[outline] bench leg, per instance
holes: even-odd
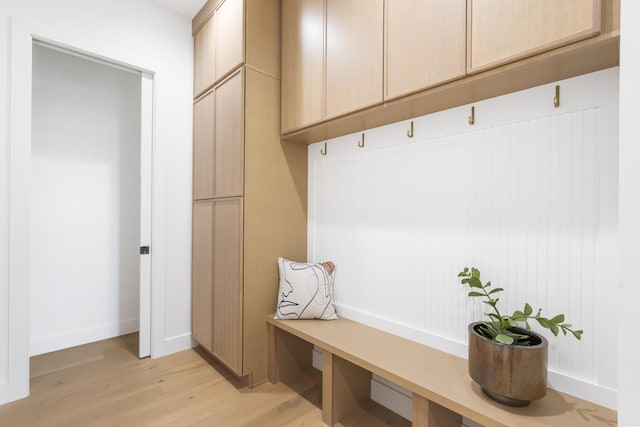
[[[332,371],[333,367],[333,354],[323,349],[322,358],[322,419],[323,423],[331,427],[333,427],[333,418],[332,395],[332,386],[333,382],[332,379],[333,375]]]
[[[349,414],[370,400],[371,386],[371,372],[353,364],[325,350],[323,354],[323,399],[322,410],[323,422],[329,426],[333,426],[342,420]]]
[[[276,328],[267,322],[268,355],[266,356],[268,357],[267,361],[268,365],[267,370],[268,379],[270,383],[275,384],[278,382],[277,371],[277,364],[276,341]]]
[[[413,420],[412,427],[460,427],[462,424],[462,416],[446,408],[419,395],[413,394]]]

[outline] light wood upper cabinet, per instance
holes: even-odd
[[[280,68],[281,59],[279,54],[281,41],[281,0],[245,0],[245,63],[255,69],[261,70],[266,73],[274,77],[279,79],[281,75]],[[278,52],[278,55],[274,55],[273,52]]]
[[[194,36],[194,96],[197,96],[214,83],[215,77],[215,70],[214,65],[215,59],[215,55],[214,51],[215,47],[214,37],[215,35],[213,19],[209,19]]]
[[[322,121],[324,116],[324,0],[282,0],[282,82],[281,95],[282,99],[281,128],[283,133],[315,123]]]
[[[350,113],[382,102],[383,96],[383,15],[384,9],[383,0],[326,0],[326,119]]]
[[[469,103],[533,86],[544,84],[618,65],[620,0],[282,0],[282,54],[281,133],[285,140],[311,143]],[[516,62],[508,67],[502,65]]]
[[[192,262],[192,336],[205,348],[211,352],[213,348],[212,309],[213,294],[212,287],[212,273],[213,245],[212,237],[213,227],[213,201],[202,201],[194,203],[193,207]]]
[[[242,217],[243,205],[241,198],[213,200],[213,340],[213,347],[212,352],[222,360],[240,376],[243,372],[242,368],[243,294],[243,221]]]
[[[193,200],[207,199],[213,197],[214,191],[214,180],[213,176],[214,166],[214,134],[213,130],[214,106],[214,94],[211,92],[194,103],[193,111],[194,119],[193,133]]]
[[[385,101],[466,76],[466,0],[388,0],[386,3],[385,26]]]
[[[215,138],[215,152],[214,173],[215,197],[242,196],[244,191],[244,95],[244,70],[240,70],[215,88],[215,110],[214,114]]]
[[[384,0],[282,0],[282,53],[281,132],[286,133],[378,104],[383,102],[383,60]]]
[[[471,0],[469,4],[468,17],[468,72],[475,72],[509,62],[563,45],[575,42],[599,34],[601,27],[601,0]]]
[[[238,66],[244,62],[244,0],[224,0],[214,12],[215,42],[215,80],[220,79]]]

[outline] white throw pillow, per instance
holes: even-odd
[[[333,296],[335,272],[335,267],[333,263],[329,262],[313,264],[296,262],[279,257],[278,261],[279,269],[279,289],[275,319],[314,319],[333,320],[338,318],[333,303]]]

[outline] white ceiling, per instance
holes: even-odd
[[[169,9],[177,13],[190,19],[192,19],[195,15],[201,8],[205,4],[207,0],[151,0],[152,2]]]

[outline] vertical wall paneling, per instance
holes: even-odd
[[[458,284],[457,273],[465,266],[479,267],[484,279],[507,289],[500,298],[505,312],[520,308],[527,302],[551,316],[563,312],[569,321],[586,331],[582,342],[569,337],[550,338],[550,386],[610,407],[615,407],[616,371],[610,360],[616,356],[616,337],[606,332],[607,319],[615,314],[615,304],[605,304],[616,282],[617,266],[617,68],[562,81],[563,105],[556,109],[552,103],[554,84],[540,87],[476,103],[476,125],[467,125],[469,105],[414,119],[417,137],[406,139],[404,122],[365,131],[368,146],[357,148],[358,133],[327,141],[328,155],[319,154],[325,141],[309,146],[309,257],[311,261],[333,260],[337,264],[336,302],[342,314],[466,357],[467,324],[482,317],[483,303],[466,297],[466,290]]]

